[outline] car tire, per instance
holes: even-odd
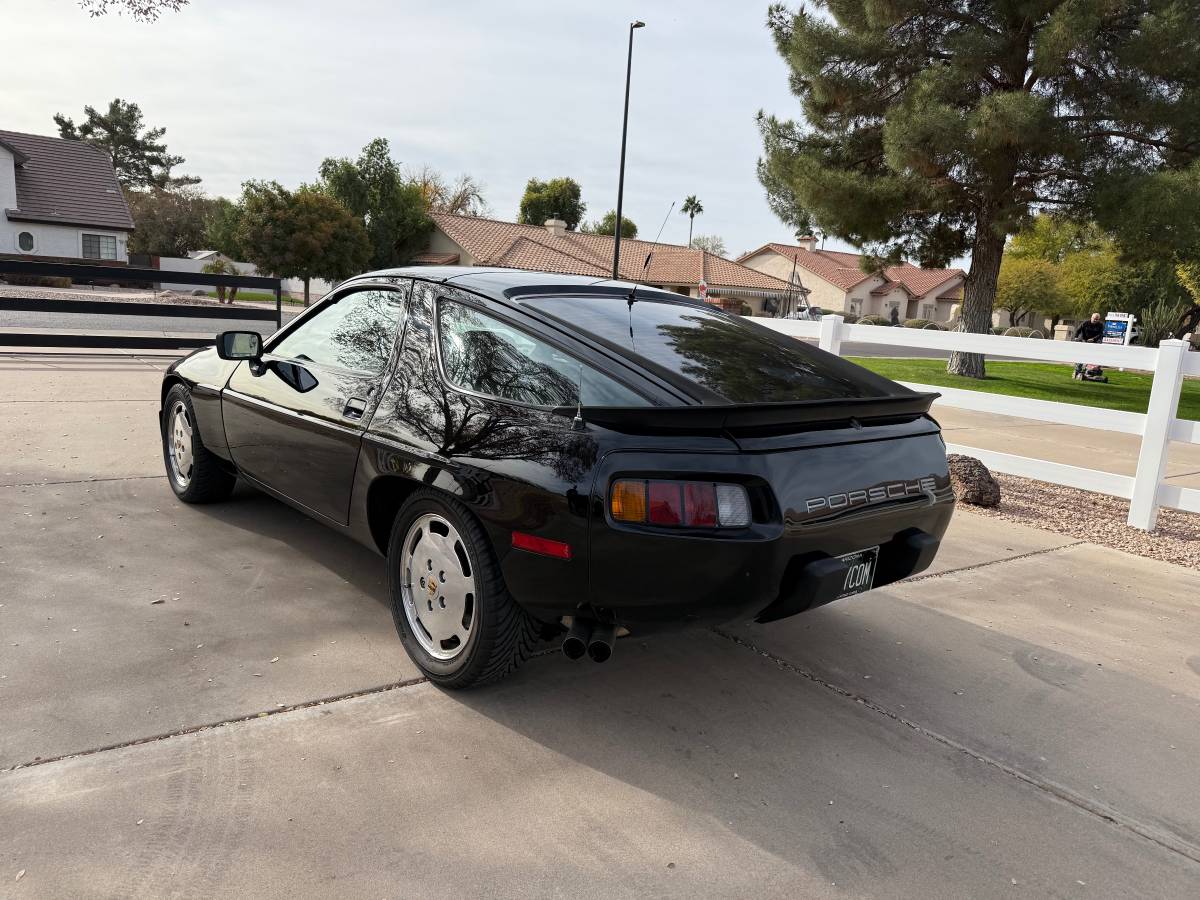
[[[481,525],[462,503],[436,490],[419,489],[406,501],[395,519],[388,546],[388,576],[395,626],[410,657],[429,680],[445,688],[462,689],[488,684],[507,676],[531,655],[540,634],[540,624],[516,603],[506,588],[493,548]]]
[[[162,444],[168,481],[173,491],[180,500],[195,504],[216,502],[229,498],[236,482],[236,476],[223,467],[221,461],[204,446],[196,422],[190,392],[186,386],[178,383],[168,391],[165,399],[161,424]]]

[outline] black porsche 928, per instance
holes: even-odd
[[[230,332],[173,365],[164,376],[160,419],[169,484],[186,503],[226,499],[238,477],[386,556],[395,624],[410,655],[431,681],[462,688],[500,678],[522,663],[539,640],[561,635],[567,656],[608,659],[618,628],[640,633],[662,626],[747,619],[769,622],[906,577],[931,564],[954,504],[939,427],[928,414],[932,399],[748,319],[675,294],[629,283],[510,270],[415,268],[377,272],[351,279],[265,341],[255,332]]]

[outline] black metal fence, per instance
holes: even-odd
[[[263,289],[274,293],[275,309],[134,301],[99,301],[72,299],[41,299],[17,296],[0,296],[0,312],[27,312],[152,317],[165,319],[222,319],[246,321],[274,321],[276,328],[282,326],[282,291],[280,279],[271,277],[167,271],[150,268],[37,262],[0,259],[0,277],[11,274],[35,278],[69,278],[74,285],[142,284],[148,286],[163,282],[212,287]],[[211,336],[172,336],[132,332],[118,334],[81,330],[23,332],[18,328],[0,328],[0,346],[55,346],[97,348],[180,349],[208,346],[214,342]]]

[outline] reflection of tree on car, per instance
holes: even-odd
[[[391,418],[408,423],[438,456],[462,459],[514,460],[521,459],[549,466],[566,485],[576,483],[595,461],[595,444],[585,435],[574,434],[565,429],[562,420],[538,410],[521,410],[511,407],[501,407],[483,398],[471,398],[450,389],[437,371],[436,361],[429,351],[430,331],[419,310],[412,314],[403,354],[382,402],[388,405],[390,416],[380,416],[383,421]],[[566,403],[527,401],[552,406],[573,404],[574,386],[557,375],[553,390],[570,398]],[[488,358],[513,367],[513,360],[505,357],[506,351]],[[513,428],[514,418],[525,418],[528,428]],[[447,364],[447,371],[469,376],[467,369],[453,369]],[[470,364],[477,370],[483,362],[482,357]],[[497,385],[512,379],[496,378]]]
[[[486,394],[505,397],[528,404],[546,406],[568,406],[578,402],[577,385],[552,367],[526,356],[505,337],[482,329],[451,331],[452,339],[443,340],[443,363],[448,378],[455,384],[478,386]],[[449,314],[443,312],[443,329],[447,327]]]
[[[763,330],[756,340],[747,337],[746,329],[729,321],[685,315],[679,319],[688,325],[659,324],[658,329],[681,359],[681,370],[688,376],[738,402],[769,401],[786,392],[792,400],[799,384],[803,385],[804,399],[819,399],[847,395],[848,383],[830,374],[819,372],[812,366],[798,360],[774,333]]]

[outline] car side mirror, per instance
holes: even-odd
[[[262,339],[260,333],[249,331],[228,331],[216,335],[216,347],[218,355],[221,359],[239,361],[243,360],[258,361],[262,354]]]

